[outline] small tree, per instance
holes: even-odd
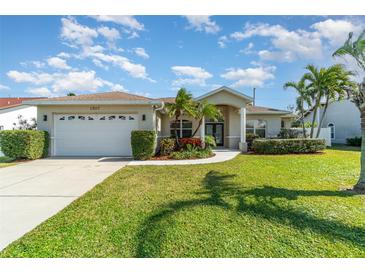
[[[175,122],[177,123],[180,119],[180,117],[184,114],[194,117],[195,113],[195,105],[192,98],[192,94],[185,89],[186,88],[181,88],[178,92],[175,99],[175,102],[170,103],[166,103],[165,107],[167,112],[170,117],[175,117]],[[179,137],[176,126],[175,129],[175,136],[177,144],[180,145],[179,141],[178,139]]]
[[[76,96],[76,94],[72,92],[70,92],[66,94],[68,95],[66,96]]]
[[[13,129],[16,130],[35,130],[37,126],[37,123],[35,118],[31,118],[29,122],[28,121],[28,120],[24,118],[22,117],[24,116],[20,115],[17,117],[18,121],[17,123],[13,123]]]
[[[216,106],[205,101],[201,101],[203,102],[197,102],[195,108],[194,114],[194,118],[198,120],[198,125],[192,136],[195,136],[199,129],[202,125],[203,119],[204,117],[212,120],[217,121],[222,117],[222,113],[220,111]]]
[[[305,103],[309,108],[311,104],[311,98],[310,100],[309,92],[305,84],[305,81],[306,80],[302,79],[298,82],[288,82],[284,84],[284,89],[291,88],[295,89],[297,91],[299,95],[296,99],[296,111],[300,113],[301,118],[301,122],[303,133],[304,138],[306,138],[306,132],[304,119],[305,109]]]

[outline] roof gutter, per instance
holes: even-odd
[[[26,105],[32,105],[37,106],[42,105],[46,106],[59,105],[160,105],[162,101],[156,100],[147,101],[137,100],[76,100],[72,101],[72,100],[68,101],[48,100],[29,100],[31,101],[26,101],[21,104]]]

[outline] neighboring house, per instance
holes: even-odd
[[[42,99],[45,97],[21,97],[15,98],[7,97],[5,98],[0,98],[0,130],[10,130],[14,129],[14,123],[17,124],[19,115],[21,115],[23,119],[27,119],[29,122],[33,118],[37,118],[37,109],[35,106],[23,105],[22,102],[29,100]],[[0,156],[3,156],[3,154],[0,147]]]
[[[328,107],[323,121],[322,128],[330,128],[331,134],[331,139],[332,143],[337,143],[342,144],[346,143],[346,138],[351,138],[356,136],[361,137],[360,113],[357,107],[349,100],[342,100],[340,101],[335,101],[330,103]],[[308,122],[312,122],[313,115],[313,111],[310,110],[306,113],[304,121]],[[319,125],[319,122],[323,114],[323,107],[318,110],[316,120],[317,125]]]
[[[102,93],[44,99],[24,103],[38,107],[38,129],[49,131],[51,138],[50,155],[55,156],[131,156],[130,134],[132,130],[156,130],[159,137],[170,137],[178,129],[179,136],[189,137],[196,128],[199,122],[185,115],[177,122],[166,114],[164,107],[165,102],[172,102],[175,98],[164,98],[154,99],[122,92],[108,92]],[[215,136],[218,145],[223,147],[246,150],[246,132],[254,132],[263,137],[272,137],[278,134],[282,126],[290,127],[291,116],[289,111],[253,106],[251,97],[227,87],[221,87],[194,99],[199,100],[205,100],[218,106],[223,114],[223,119],[217,122],[205,120],[197,135],[202,138],[207,134]]]
[[[18,117],[21,115],[23,119],[27,119],[29,122],[33,118],[37,118],[37,108],[33,106],[23,105],[22,103],[29,100],[44,99],[44,97],[27,97],[11,98],[0,98],[0,130],[12,130],[14,127],[14,123],[18,123]]]

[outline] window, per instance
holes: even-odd
[[[184,137],[191,137],[192,133],[192,122],[188,120],[175,120],[170,122],[170,133],[172,137],[175,137],[175,132],[177,129],[177,133],[179,138]]]
[[[333,123],[329,123],[328,126],[330,129],[330,131],[331,139],[335,139],[335,125]]]
[[[0,130],[4,130],[4,126],[1,125],[0,128]]]
[[[252,133],[264,138],[266,137],[266,130],[267,124],[265,120],[247,120],[246,123],[246,133]]]

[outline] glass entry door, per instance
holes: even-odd
[[[224,144],[224,124],[222,123],[206,123],[205,126],[205,133],[206,135],[210,135],[214,137],[216,142],[217,146],[223,146]]]

